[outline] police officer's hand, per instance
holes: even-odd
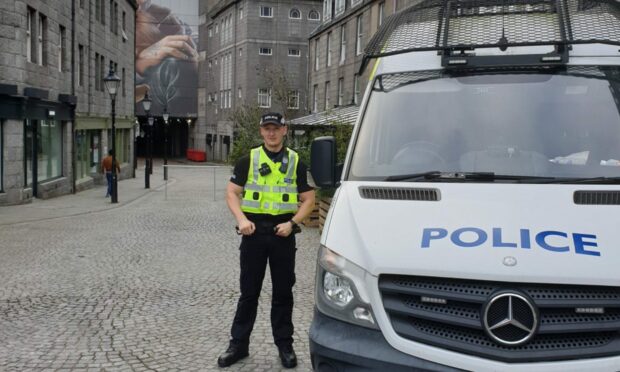
[[[276,227],[276,235],[282,237],[288,237],[292,232],[292,225],[289,221],[284,223],[278,224]]]
[[[239,232],[243,235],[252,235],[255,231],[255,224],[246,218],[245,220],[239,222]]]

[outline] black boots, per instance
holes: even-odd
[[[224,353],[221,354],[218,359],[218,367],[227,367],[248,356],[249,355],[247,346],[245,347],[231,344]]]
[[[297,358],[292,346],[293,345],[287,345],[285,346],[279,347],[279,354],[281,361],[283,367],[288,368],[294,368],[297,364]]]
[[[218,361],[218,367],[227,367],[248,356],[249,355],[247,346],[243,346],[230,344],[226,351],[219,356]],[[297,366],[297,358],[292,346],[290,344],[285,346],[279,347],[279,355],[283,367],[288,368],[293,368]]]

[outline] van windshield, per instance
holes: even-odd
[[[506,72],[456,76],[427,73],[415,77],[417,73],[381,76],[371,93],[356,141],[347,180],[381,180],[402,175],[430,172],[490,172],[503,175],[525,176],[519,182],[527,182],[528,177],[577,178],[620,177],[620,72],[618,67],[587,68],[583,70],[541,73]]]

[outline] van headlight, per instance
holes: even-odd
[[[318,310],[327,315],[340,320],[370,328],[378,329],[373,316],[369,297],[364,285],[367,272],[358,266],[325,247],[321,246],[318,259],[316,283],[316,302]]]

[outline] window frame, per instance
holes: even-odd
[[[289,19],[293,19],[298,20],[302,19],[302,14],[300,10],[296,8],[292,8],[289,12]],[[296,11],[297,12],[299,16],[298,17],[294,17],[292,16],[294,11]]]
[[[269,88],[259,88],[258,91],[258,106],[261,108],[271,108],[271,100],[272,90]],[[261,100],[261,96],[262,96],[262,98],[266,98],[267,101],[266,106],[262,104]]]
[[[273,54],[273,49],[270,47],[259,47],[259,55],[268,56],[272,56]],[[268,49],[268,53],[264,53],[264,51],[267,51]]]
[[[308,20],[313,21],[320,21],[321,19],[321,17],[320,12],[317,11],[313,9],[309,11],[308,16]],[[311,18],[311,14],[312,15],[315,14],[316,14],[317,17],[315,18]]]
[[[297,110],[299,109],[300,97],[300,91],[298,90],[290,90],[287,104],[287,108],[293,110]],[[291,99],[293,99],[294,105],[291,105]]]
[[[330,67],[332,63],[331,56],[331,43],[332,33],[331,31],[327,33],[326,50],[326,66],[329,67]]]
[[[361,14],[356,17],[356,56],[358,56],[362,54],[363,50],[362,42],[363,36],[363,14]]]
[[[347,23],[341,25],[340,30],[341,33],[340,38],[340,49],[339,64],[343,64],[345,62],[346,58],[347,41],[346,32],[346,27]]]
[[[301,53],[300,49],[292,48],[288,48],[288,55],[289,57],[293,57],[300,58],[301,57]],[[291,53],[291,51],[295,51],[298,53]]]
[[[273,18],[273,7],[269,6],[261,6],[263,5],[259,6],[259,17],[262,18]],[[267,10],[265,9],[269,9],[269,15],[263,15],[263,10]]]

